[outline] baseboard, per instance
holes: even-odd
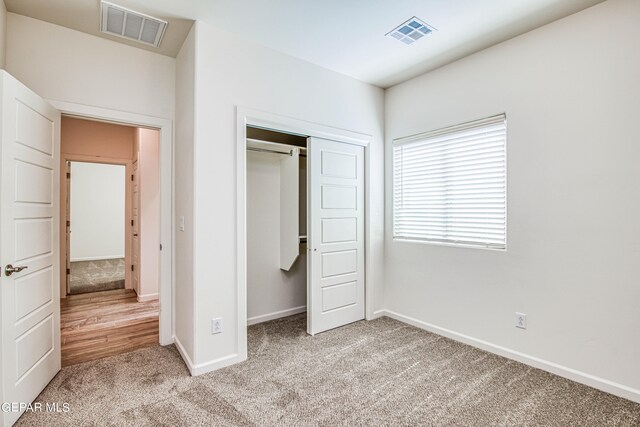
[[[194,375],[193,370],[194,372],[194,365],[191,359],[181,343],[177,336],[174,336],[174,344],[178,350],[178,351],[186,365],[189,371],[192,376]]]
[[[302,313],[306,311],[306,305],[302,306],[270,313],[264,315],[256,316],[247,319],[247,324],[248,326],[265,322],[272,320],[297,314]]]
[[[237,354],[234,354],[203,363],[199,364],[194,364],[178,338],[174,336],[174,344],[186,365],[191,375],[196,376],[217,370],[245,360],[246,359],[241,357]]]
[[[141,295],[137,295],[137,301],[140,302],[146,302],[156,300],[159,298],[159,294],[158,293],[154,293],[154,294]]]
[[[200,375],[220,369],[246,360],[246,358],[242,358],[237,354],[232,354],[211,361],[195,365],[191,371],[192,376],[196,376]]]
[[[388,310],[380,310],[373,314],[381,312],[381,316],[384,315],[399,321],[425,330],[472,346],[522,363],[557,375],[568,379],[603,391],[635,402],[640,404],[640,390],[636,389],[561,365],[500,346],[462,334]]]
[[[70,262],[89,261],[109,260],[112,259],[124,259],[125,257],[124,255],[120,256],[121,255],[109,255],[111,256],[91,257],[86,257],[74,258],[70,259]]]
[[[385,309],[380,309],[382,310],[378,310],[374,311],[372,316],[370,320],[374,320],[381,317],[385,316],[387,312]],[[389,317],[391,317],[390,315]]]

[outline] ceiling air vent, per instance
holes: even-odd
[[[385,35],[398,40],[408,45],[430,34],[436,29],[425,23],[425,22],[414,16]]]
[[[153,46],[159,47],[168,22],[107,2],[101,1],[101,31],[105,33],[129,39]]]

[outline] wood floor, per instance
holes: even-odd
[[[134,291],[129,289],[119,289],[75,295],[70,295],[61,300],[61,341],[62,367],[127,352],[148,346],[159,345],[159,304],[157,300],[142,303],[138,302]]]

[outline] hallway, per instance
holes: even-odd
[[[75,295],[70,295],[61,301],[61,337],[62,367],[115,355],[159,344],[159,301],[138,302],[135,292],[129,288],[112,290]]]

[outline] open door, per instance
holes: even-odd
[[[363,319],[365,311],[364,238],[364,176],[364,147],[317,138],[308,138],[308,252],[307,326],[309,334],[315,334]]]
[[[66,228],[65,226],[66,234],[66,247],[65,245],[66,251],[65,255],[66,263],[65,261],[66,273],[66,293],[69,294],[71,290],[70,287],[71,263],[70,259],[71,231],[70,217],[71,205],[70,201],[71,193],[71,162],[66,160],[66,178],[65,182],[66,186],[66,204],[65,213]]]
[[[133,210],[131,223],[132,245],[132,272],[131,276],[132,280],[132,287],[135,291],[137,295],[141,295],[140,288],[140,270],[139,266],[140,254],[140,240],[139,236],[140,230],[139,219],[140,215],[139,178],[139,169],[138,160],[136,159],[133,163],[133,172],[132,176],[133,180]]]
[[[5,71],[0,71],[2,98],[1,111],[0,230],[0,258],[2,265],[0,284],[1,310],[0,319],[1,325],[1,402],[32,402],[60,369],[60,315],[59,296],[60,292],[59,207],[59,168],[60,113]],[[0,425],[11,426],[26,408],[19,406],[0,413]]]

